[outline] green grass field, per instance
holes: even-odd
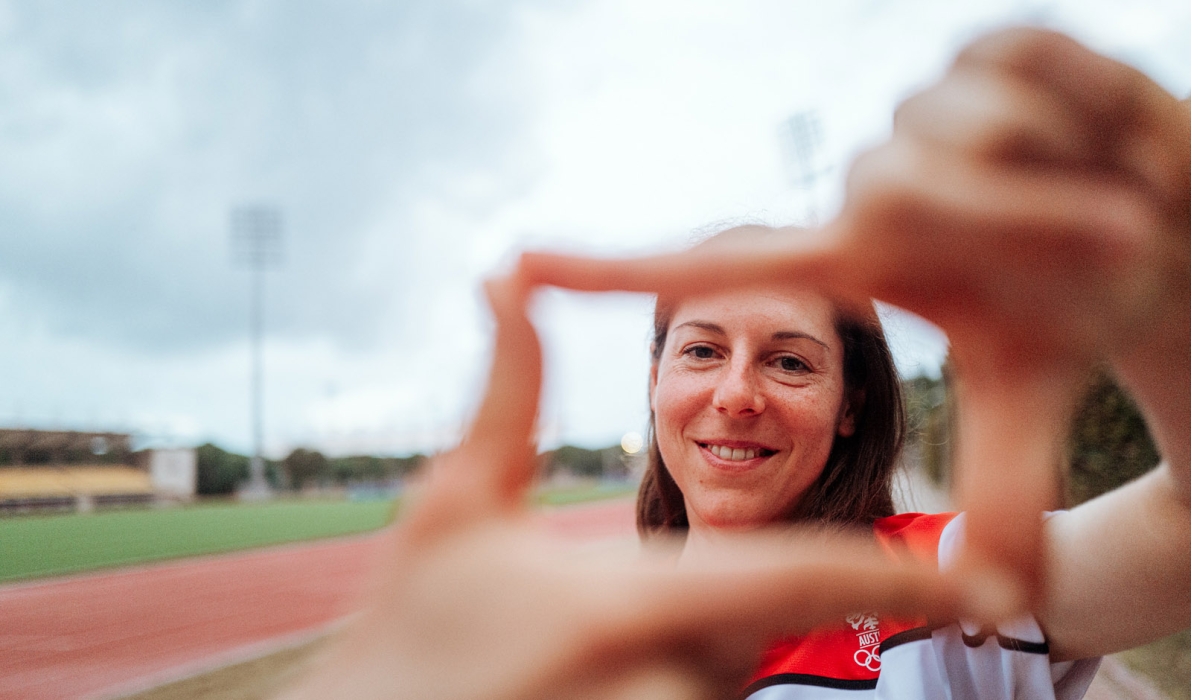
[[[173,508],[110,511],[82,515],[20,516],[0,518],[0,582],[51,576],[112,567],[358,533],[380,528],[390,520],[395,506],[391,501],[282,500],[255,504],[220,502]],[[543,490],[532,496],[533,503],[556,506],[626,495],[633,491],[633,486],[619,485],[581,484],[573,487]]]
[[[553,488],[540,490],[534,494],[533,501],[539,505],[554,506],[560,506],[596,500],[626,496],[637,492],[637,483],[613,483],[586,483],[564,488]]]
[[[0,518],[0,581],[35,578],[165,559],[223,552],[261,546],[357,533],[379,528],[390,520],[394,503],[387,501],[277,501],[260,504],[218,503],[166,509],[126,510],[79,515],[32,516]]]

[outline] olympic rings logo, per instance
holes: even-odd
[[[880,670],[881,666],[880,654],[876,647],[858,649],[854,654],[854,661],[859,665],[867,669],[872,672],[876,672]]]

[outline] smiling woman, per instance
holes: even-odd
[[[650,375],[650,444],[648,464],[638,495],[638,529],[643,538],[679,534],[684,540],[680,566],[713,553],[726,535],[790,522],[857,526],[872,530],[876,541],[934,563],[953,514],[894,516],[890,479],[902,445],[904,409],[896,370],[880,323],[871,304],[845,306],[820,293],[789,284],[769,283],[676,297],[660,297],[655,312]],[[892,654],[884,688],[919,685],[912,677],[923,668],[916,658],[926,648],[932,654],[931,631],[925,620],[897,619],[866,613],[847,616],[804,635],[773,641],[744,693],[754,700],[804,697],[809,690],[825,698],[876,690],[881,695],[882,652],[902,639],[921,643]],[[993,669],[1010,662],[1000,648],[960,655],[962,664]],[[753,227],[724,231],[699,247],[712,247],[736,238],[773,235],[772,231]],[[1046,659],[1032,659],[1031,683],[1040,684],[1051,672]],[[1087,684],[1096,665],[1084,664],[1073,677]],[[921,683],[924,696],[943,689],[928,681]],[[955,542],[956,525],[947,539]]]
[[[841,308],[822,295],[789,287],[771,286],[736,290],[678,300],[660,300],[655,311],[650,388],[652,417],[648,465],[638,497],[638,530],[644,535],[691,530],[690,536],[699,537],[710,527],[749,529],[785,520],[866,524],[894,513],[889,481],[902,443],[903,407],[899,381],[880,323],[873,311]]]

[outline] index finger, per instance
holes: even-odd
[[[431,465],[431,474],[424,500],[407,521],[406,532],[439,532],[452,526],[448,524],[517,509],[522,506],[525,492],[533,480],[536,468],[535,432],[541,387],[542,359],[538,336],[526,313],[530,289],[518,275],[486,281],[485,290],[496,322],[493,356],[487,385],[478,410],[459,447],[435,459]]]
[[[654,293],[664,296],[682,296],[761,283],[800,284],[838,293],[850,293],[849,269],[840,264],[839,246],[833,229],[799,230],[749,226],[731,230],[712,240],[682,252],[637,257],[600,259],[543,252],[524,252],[518,267],[529,283],[550,285],[580,291],[620,291]]]

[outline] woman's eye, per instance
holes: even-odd
[[[782,370],[792,372],[804,371],[808,368],[806,364],[798,358],[790,356],[786,356],[779,358],[777,364]]]
[[[686,354],[697,359],[712,359],[715,357],[715,353],[714,349],[708,346],[698,345],[687,349]]]

